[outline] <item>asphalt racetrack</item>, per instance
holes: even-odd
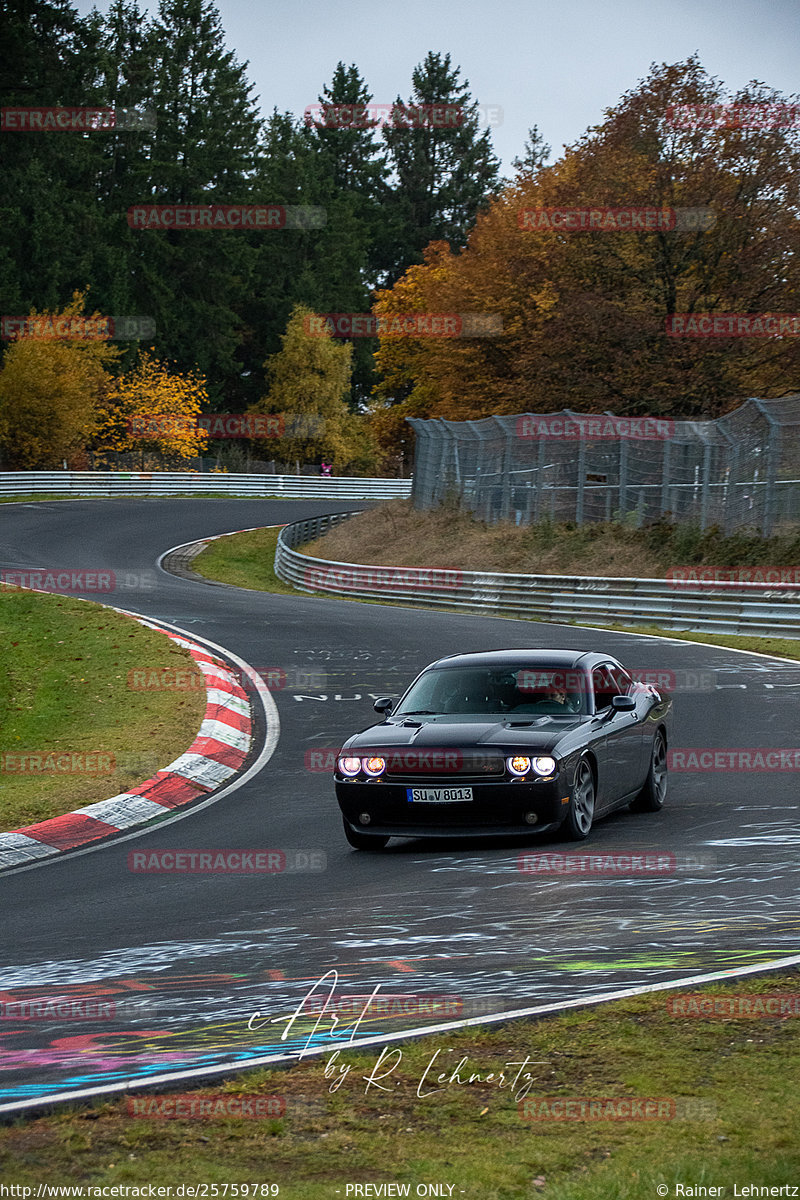
[[[289,1018],[322,975],[342,999],[379,993],[395,1000],[359,1028],[357,1036],[377,1037],[479,1014],[549,1005],[726,970],[739,970],[798,954],[800,923],[796,861],[800,838],[797,773],[790,770],[673,772],[666,807],[659,814],[620,813],[598,824],[581,852],[673,855],[675,868],[659,875],[532,874],[519,870],[520,852],[563,853],[577,849],[555,837],[488,843],[460,840],[392,841],[384,854],[354,852],[345,841],[323,751],[374,720],[372,697],[401,691],[422,665],[446,653],[501,647],[558,646],[608,650],[630,667],[675,673],[674,748],[791,748],[800,726],[800,666],[711,647],[563,626],[311,597],[282,596],[201,584],[164,573],[155,563],[168,548],[210,535],[362,506],[349,501],[152,500],[19,503],[0,508],[0,567],[111,568],[126,585],[101,599],[217,644],[286,685],[272,691],[258,717],[258,738],[279,736],[272,756],[247,783],[153,828],[28,869],[0,874],[1,996],[70,998],[98,1003],[96,1019],[0,1019],[0,1112],[66,1097],[199,1078],[195,1073],[337,1044],[336,1033],[315,1018]],[[128,869],[133,849],[284,849],[302,869],[270,874],[148,874]],[[446,997],[436,1008],[413,997]]]

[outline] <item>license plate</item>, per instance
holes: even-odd
[[[473,800],[473,787],[452,787],[450,788],[407,788],[407,800],[412,803],[445,803],[468,802]]]

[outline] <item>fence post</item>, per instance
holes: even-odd
[[[704,445],[701,489],[700,502],[700,525],[701,531],[705,531],[707,525],[710,471],[710,442],[706,439]]]
[[[540,437],[538,444],[538,448],[535,491],[534,499],[533,518],[534,522],[539,522],[541,514],[541,499],[544,480],[543,476],[544,472],[544,453],[545,449],[544,442]]]
[[[662,461],[661,504],[661,518],[670,510],[669,501],[669,488],[671,457],[671,439],[667,438],[664,441]]]
[[[627,439],[621,436],[619,440],[619,503],[620,521],[624,518],[626,512],[627,502],[628,453],[628,444]]]
[[[576,511],[575,516],[576,524],[581,525],[584,519],[584,497],[585,479],[586,473],[585,469],[586,449],[586,443],[585,438],[581,436],[579,442],[577,471],[578,471],[576,502]]]
[[[769,537],[773,531],[776,520],[776,481],[780,434],[778,424],[759,399],[751,398],[768,423],[769,433],[766,468],[765,493],[762,518],[762,537]]]

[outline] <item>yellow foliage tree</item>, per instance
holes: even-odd
[[[146,450],[156,451],[169,458],[186,459],[199,455],[208,443],[208,433],[197,426],[197,418],[208,403],[205,377],[191,372],[181,374],[170,371],[167,365],[143,350],[134,369],[118,379],[108,394],[107,403],[95,444],[96,451],[101,455],[109,451],[140,451],[143,458]]]
[[[281,414],[285,432],[274,444],[274,454],[285,461],[313,462],[320,459],[331,462],[338,473],[348,468],[360,470],[369,469],[374,463],[375,453],[370,431],[363,417],[348,408],[346,401],[351,385],[352,349],[349,344],[335,340],[327,330],[313,333],[315,315],[311,309],[298,304],[293,310],[282,339],[282,348],[266,361],[269,389],[267,395],[249,411],[262,413]]]
[[[116,363],[122,351],[97,336],[60,337],[57,330],[69,327],[73,330],[100,328],[102,319],[96,311],[90,318],[84,315],[86,293],[75,292],[71,303],[62,310],[38,312],[32,308],[29,318],[29,333],[20,332],[7,350],[0,373],[0,445],[4,466],[27,470],[60,468],[65,460],[70,467],[80,462],[87,444],[98,426],[105,397],[114,381],[107,369]]]

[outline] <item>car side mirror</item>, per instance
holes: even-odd
[[[373,709],[378,713],[386,716],[390,715],[394,708],[395,702],[393,698],[389,697],[385,697],[374,700]]]
[[[624,712],[635,711],[636,707],[636,702],[634,698],[630,696],[615,695],[612,699],[612,709],[618,712]]]

